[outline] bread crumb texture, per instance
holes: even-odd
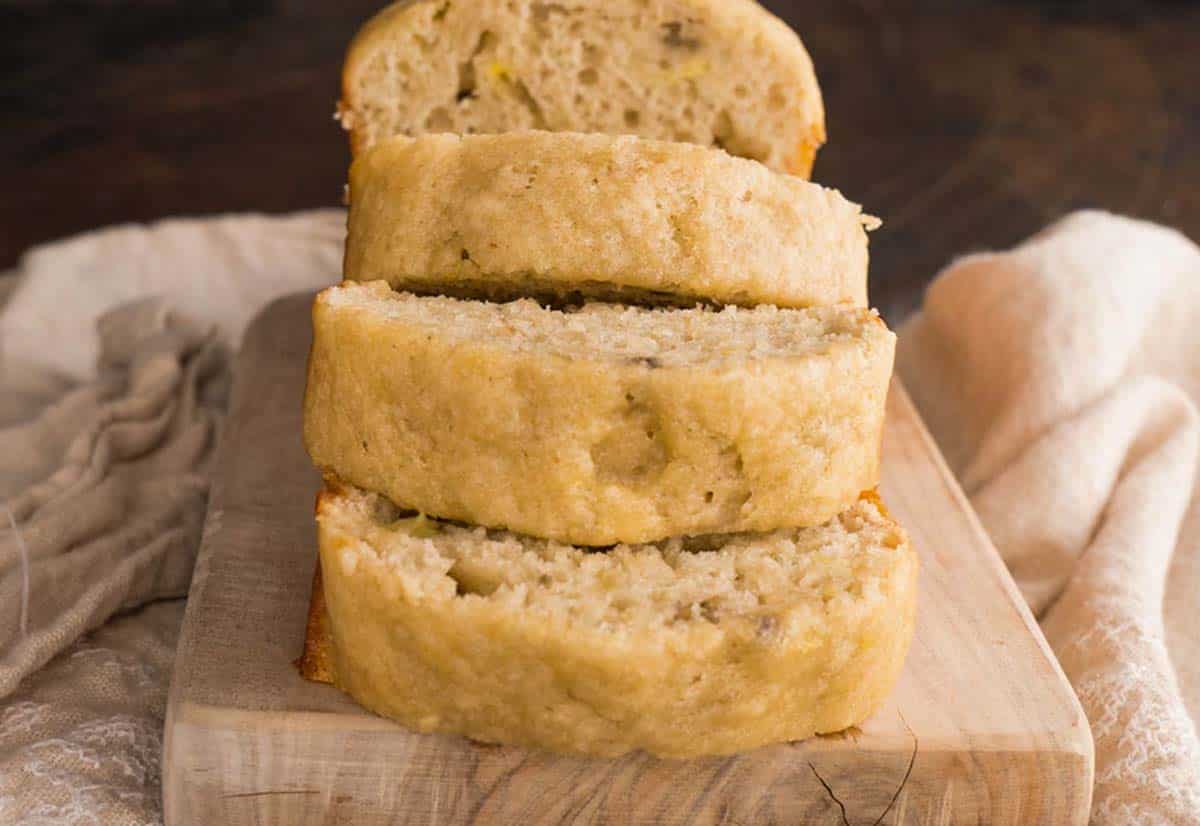
[[[383,282],[349,283],[322,292],[314,304],[314,333],[305,403],[305,444],[319,468],[433,516],[585,545],[654,541],[665,537],[821,524],[854,503],[860,492],[877,485],[880,439],[895,338],[873,311],[847,308],[649,309],[591,302],[575,310],[547,309],[528,299],[501,304],[394,292]]]
[[[626,134],[718,147],[777,169],[808,177],[816,151],[825,140],[823,103],[809,56],[795,32],[752,0],[573,0],[561,3],[524,0],[417,0],[388,6],[365,26],[351,45],[344,68],[340,117],[357,152],[389,136],[440,132],[493,133],[528,129]]]
[[[754,534],[712,535],[596,551],[484,528],[460,526],[403,513],[383,497],[338,484],[323,491],[318,506],[320,552],[333,645],[335,683],[366,707],[421,731],[453,732],[481,740],[608,756],[639,748],[667,757],[721,754],[847,728],[865,719],[896,682],[913,630],[917,561],[905,535],[870,494],[822,526]]]
[[[398,289],[503,300],[520,297],[589,298],[645,304],[771,304],[792,307],[843,303],[865,307],[867,296],[868,241],[865,227],[875,221],[835,191],[705,147],[622,136],[568,133],[530,132],[472,136],[442,135],[385,140],[357,157],[350,171],[350,208],[345,277],[361,281],[384,279]]]

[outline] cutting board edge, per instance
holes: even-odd
[[[497,755],[494,768],[480,770],[497,749],[482,746],[483,761],[462,760],[451,772],[420,759],[423,750],[418,742],[403,746],[382,727],[366,731],[347,730],[332,723],[310,730],[256,726],[210,727],[188,720],[189,710],[176,705],[172,712],[174,735],[165,749],[172,768],[164,773],[164,810],[167,824],[226,822],[325,823],[314,812],[351,819],[378,815],[371,791],[383,779],[363,770],[360,760],[346,751],[349,740],[368,750],[373,736],[394,747],[387,753],[395,770],[386,782],[397,790],[386,810],[387,822],[430,823],[440,810],[436,795],[430,796],[430,776],[461,790],[460,809],[473,811],[487,805],[494,793],[507,791],[509,781],[502,777],[515,761]],[[921,746],[885,751],[820,750],[823,744],[805,743],[767,748],[786,751],[786,758],[772,761],[771,787],[786,777],[791,807],[808,823],[815,813],[832,814],[833,808],[823,805],[824,783],[835,789],[871,785],[883,787],[874,794],[878,807],[898,791],[899,812],[915,797],[933,811],[952,804],[957,818],[968,804],[982,822],[1022,822],[1086,823],[1091,797],[1090,755],[1073,751],[983,750],[966,755],[959,749],[942,750]],[[1029,788],[1020,801],[1019,810],[1034,820],[1002,820],[1015,804],[1008,789],[1002,794],[979,793],[979,787],[1004,787],[1004,779],[1030,775],[1060,778],[1060,782]],[[621,771],[659,777],[654,786],[678,786],[662,778],[677,778],[681,770],[691,774],[697,761],[646,761],[642,756]],[[634,806],[619,819],[602,822],[639,823],[687,823],[686,818],[663,818],[663,808],[639,811]],[[706,774],[713,765],[730,766],[754,754],[700,760]],[[535,755],[531,775],[541,779],[547,755]],[[732,788],[713,794],[711,802],[727,807]],[[669,799],[666,811],[684,812],[688,808]],[[427,735],[449,741],[459,739],[441,735]],[[293,755],[287,762],[277,758],[280,754]],[[749,767],[752,777],[762,771]],[[565,770],[559,778],[574,776]],[[921,819],[917,822],[953,822]]]

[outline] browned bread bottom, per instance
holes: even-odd
[[[333,683],[332,658],[332,645],[329,630],[329,619],[326,609],[320,561],[318,560],[315,568],[303,651],[301,655],[294,663],[303,678],[311,681],[329,684]]]

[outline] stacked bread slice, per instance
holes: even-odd
[[[847,728],[862,721],[890,691],[912,635],[915,564],[904,533],[869,494],[823,525],[759,533],[682,537],[601,549],[573,546],[506,531],[412,517],[378,494],[330,485],[322,494],[317,509],[325,601],[333,646],[326,658],[334,682],[367,708],[418,730],[459,733],[481,741],[517,744],[570,753],[612,756],[637,748],[670,758],[722,754]]]
[[[399,66],[413,31],[427,33],[454,14],[454,0],[442,11],[411,3],[369,25],[346,66],[358,149],[351,171],[345,282],[316,297],[305,407],[305,444],[326,479],[317,507],[320,566],[302,672],[337,685],[368,708],[415,729],[580,754],[617,755],[636,748],[669,757],[721,754],[846,728],[863,720],[893,687],[912,635],[918,563],[906,537],[874,494],[895,337],[866,305],[867,216],[836,192],[717,149],[641,137],[542,131],[389,136],[396,113],[370,121],[363,67],[368,44]],[[758,42],[779,44],[749,3],[619,1],[610,14],[696,12],[688,21],[722,60],[739,53],[728,20],[756,21]],[[516,2],[479,5],[497,32],[523,9],[542,26],[557,26],[563,13]],[[569,9],[592,26],[595,2]]]

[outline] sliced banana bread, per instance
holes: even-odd
[[[499,531],[458,526],[400,512],[382,497],[346,487],[324,490],[316,508],[327,622],[310,625],[331,639],[310,639],[308,648],[327,658],[308,676],[329,679],[369,709],[421,731],[459,733],[472,738],[582,754],[615,755],[637,748],[668,757],[721,754],[843,729],[863,721],[893,688],[914,630],[917,560],[903,532],[870,495],[822,526],[760,534],[722,535],[616,547],[599,552]]]
[[[487,133],[534,129],[632,134],[719,147],[779,169],[808,177],[815,153],[825,138],[823,105],[811,60],[795,33],[753,0],[571,0],[565,3],[530,0],[411,0],[386,7],[359,32],[346,57],[339,115],[356,152],[390,135],[436,132]]]
[[[867,228],[875,221],[835,191],[705,147],[622,136],[529,132],[472,136],[443,135],[391,139],[358,156],[350,171],[350,211],[345,263],[346,278],[362,281],[384,279],[395,287],[416,292],[501,299],[585,297],[645,304],[774,304],[791,307],[843,303],[866,305],[868,254]]]
[[[593,303],[574,310],[547,309],[528,299],[502,304],[392,292],[384,282],[348,283],[323,291],[315,301],[305,412],[305,443],[316,465],[346,480],[427,514],[584,545],[650,541],[672,536],[822,524],[877,484],[880,438],[895,338],[873,311],[841,308],[648,309]]]

